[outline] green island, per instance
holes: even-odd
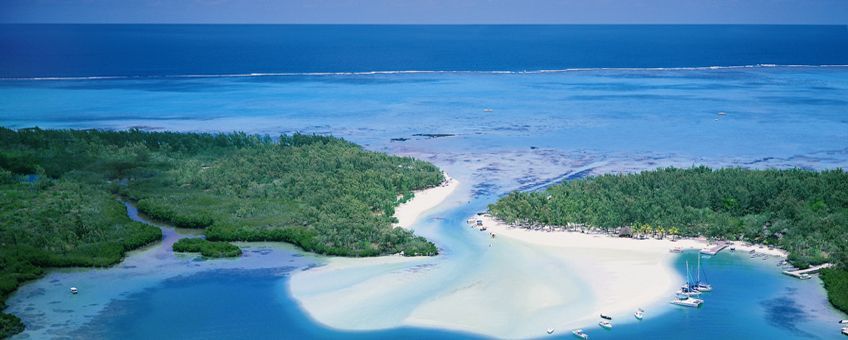
[[[838,309],[848,312],[848,173],[839,169],[818,172],[798,169],[776,170],[754,170],[738,168],[711,169],[703,166],[686,169],[668,168],[623,175],[605,175],[561,183],[539,192],[513,192],[489,206],[490,213],[509,224],[563,226],[574,223],[607,229],[629,226],[646,233],[667,234],[672,233],[690,237],[703,236],[714,239],[737,240],[776,246],[789,252],[789,262],[801,268],[828,262],[836,266],[821,273],[830,302]]]
[[[184,239],[174,245],[174,251],[198,252],[207,257],[239,256],[241,250],[228,241],[280,241],[292,243],[307,251],[323,254],[345,256],[372,256],[401,253],[409,256],[438,254],[435,245],[407,229],[394,227],[394,209],[400,202],[410,199],[413,191],[439,185],[445,179],[440,170],[427,162],[368,151],[356,145],[334,137],[295,134],[278,138],[240,133],[223,134],[128,131],[13,129],[0,128],[0,295],[2,302],[23,282],[41,277],[47,268],[75,266],[103,267],[119,263],[128,251],[161,240],[160,228],[130,220],[119,198],[134,202],[141,212],[154,219],[184,228],[204,228],[205,239]],[[13,315],[0,313],[0,339],[23,331],[24,325]]]
[[[184,238],[177,241],[173,246],[173,250],[176,252],[184,252],[199,253],[204,256],[212,258],[229,257],[237,257],[242,255],[241,249],[237,246],[226,242],[216,241],[210,241],[199,238]]]

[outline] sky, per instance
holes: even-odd
[[[346,23],[365,24],[835,24],[848,25],[848,0],[569,0],[0,0],[0,22],[5,23],[278,23],[311,24]]]

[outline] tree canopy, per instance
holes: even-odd
[[[603,228],[631,226],[638,231],[650,231],[661,230],[686,236],[703,236],[720,239],[741,240],[777,246],[788,251],[790,262],[801,267],[827,262],[837,263],[842,271],[848,263],[848,173],[840,169],[819,172],[799,169],[785,169],[754,170],[738,168],[711,169],[703,166],[688,169],[666,168],[638,173],[618,175],[611,174],[561,183],[540,192],[513,192],[489,206],[491,214],[507,222],[528,225],[548,225],[563,226],[573,222]],[[822,278],[833,278],[831,286],[837,286],[836,277],[844,284],[846,275],[830,274]]]
[[[177,248],[219,256],[232,256],[241,250],[225,241],[286,241],[316,253],[347,256],[371,256],[403,252],[407,255],[433,255],[438,252],[434,244],[406,229],[393,227],[395,206],[412,196],[412,191],[439,185],[444,179],[442,172],[432,164],[406,157],[398,157],[365,150],[356,145],[334,137],[296,134],[277,138],[239,133],[218,134],[129,131],[13,129],[0,128],[0,264],[0,293],[3,299],[23,281],[40,277],[45,267],[66,266],[104,266],[117,263],[127,251],[162,238],[158,228],[131,221],[116,195],[134,201],[142,212],[155,219],[185,228],[205,228],[206,241],[185,241]],[[2,315],[0,335],[14,334],[20,325],[13,316]]]

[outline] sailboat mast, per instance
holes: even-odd
[[[697,271],[698,271],[697,275],[697,279],[696,283],[700,283],[700,279],[701,263],[701,257],[699,253],[698,255],[698,266]]]

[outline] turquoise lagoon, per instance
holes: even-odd
[[[489,255],[486,236],[463,227],[465,219],[512,189],[532,190],[560,180],[604,173],[634,171],[672,165],[829,168],[848,167],[848,68],[842,67],[747,67],[739,68],[592,70],[537,73],[459,72],[175,78],[48,80],[0,80],[0,122],[9,127],[140,129],[195,131],[243,131],[259,133],[332,133],[363,145],[368,149],[418,157],[437,164],[463,183],[461,190],[416,225],[416,232],[436,242],[443,254],[407,265],[379,267],[374,271],[402,271],[441,268],[440,280],[418,282],[393,306],[384,306],[387,315],[400,315],[478,271],[497,265],[497,256]],[[312,320],[288,293],[288,279],[293,273],[319,266],[327,260],[281,244],[243,244],[246,256],[235,260],[205,260],[169,252],[170,243],[187,232],[167,228],[164,242],[132,253],[124,262],[112,268],[55,270],[42,279],[25,285],[8,300],[8,311],[22,316],[29,329],[18,338],[337,338],[469,338],[475,334],[421,328],[400,328],[363,332],[336,331]],[[839,338],[836,320],[846,317],[828,305],[819,279],[803,281],[782,276],[774,260],[752,260],[740,254],[724,253],[702,261],[716,290],[705,297],[706,304],[700,309],[676,308],[661,300],[648,307],[648,317],[643,322],[624,322],[607,332],[586,324],[592,338]],[[354,282],[376,273],[360,271],[338,279]],[[685,261],[694,262],[696,254],[682,254],[675,266],[683,274]],[[580,288],[580,276],[562,286]],[[74,297],[66,292],[70,285],[82,291]],[[440,138],[415,135],[434,133],[451,134]]]

